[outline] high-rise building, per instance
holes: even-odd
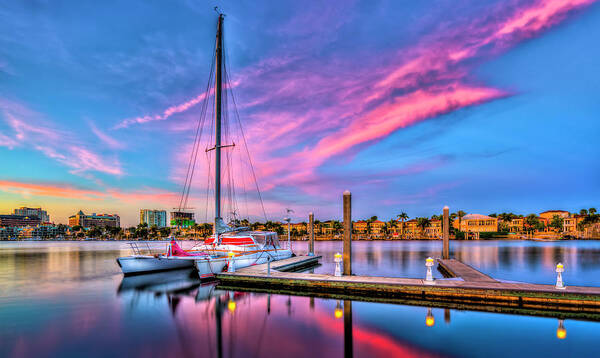
[[[76,214],[69,217],[69,226],[81,226],[85,228],[88,228],[96,226],[103,227],[120,227],[120,219],[119,215],[115,214],[98,214],[94,213],[91,215],[86,215],[81,210]]]
[[[154,225],[160,228],[167,226],[167,212],[164,210],[140,209],[140,224],[146,224],[150,227]]]
[[[39,218],[42,223],[46,223],[50,222],[50,220],[49,216],[46,211],[39,208],[19,207],[21,208],[15,209],[14,210],[14,215],[24,216],[31,217],[35,216]]]
[[[193,226],[195,223],[194,217],[194,213],[188,212],[175,211],[170,213],[171,219],[171,223],[170,221],[171,226],[177,226],[181,227],[186,228]]]
[[[16,215],[0,215],[0,227],[17,227],[32,226],[36,226],[40,224],[40,220],[37,216],[33,216],[29,217],[30,216]]]

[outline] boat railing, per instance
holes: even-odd
[[[154,253],[152,248],[150,247],[148,242],[142,242],[144,243],[136,242],[129,242],[130,247],[134,254],[135,255],[153,255]]]

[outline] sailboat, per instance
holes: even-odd
[[[197,269],[200,279],[208,279],[213,278],[215,274],[226,270],[230,271],[249,266],[288,258],[293,255],[291,250],[282,248],[279,242],[277,233],[265,231],[253,231],[246,227],[234,227],[226,224],[221,216],[222,207],[221,202],[222,197],[221,188],[222,175],[221,170],[222,163],[221,150],[232,145],[222,145],[223,74],[225,67],[223,52],[224,52],[223,29],[224,14],[219,13],[215,48],[214,107],[214,146],[205,152],[213,151],[215,163],[214,178],[214,209],[215,215],[212,235],[194,247],[190,250],[182,250],[177,243],[173,240],[168,244],[166,252],[158,255],[142,255],[139,251],[131,256],[118,258],[117,262],[125,275],[154,272],[175,269],[193,267]],[[185,202],[189,193],[189,188],[184,188],[182,195],[186,195]],[[188,182],[186,177],[186,185],[191,185],[191,175]],[[192,152],[192,160],[196,160]]]

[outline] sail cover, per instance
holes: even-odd
[[[223,219],[221,218],[217,218],[216,221],[216,233],[219,234],[233,231],[233,228],[224,223]]]
[[[196,252],[192,253],[184,251],[176,242],[175,240],[171,240],[170,245],[170,256],[203,256],[208,254],[204,252]]]

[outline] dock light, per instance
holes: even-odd
[[[434,326],[435,322],[435,319],[432,313],[432,309],[430,308],[428,308],[426,319],[425,324],[426,322],[426,326],[430,327]]]
[[[426,277],[424,283],[427,284],[434,284],[434,281],[432,273],[432,268],[434,264],[434,262],[433,258],[429,257],[426,260],[426,264],[427,270]]]
[[[235,272],[235,264],[234,259],[235,253],[231,251],[228,254],[228,268],[227,272]]]
[[[228,310],[232,313],[236,310],[236,302],[232,300],[229,300],[227,306]]]
[[[342,318],[343,316],[343,310],[341,306],[341,303],[338,299],[334,313],[335,318],[338,319]]]
[[[564,267],[562,263],[558,263],[556,267],[557,279],[555,287],[557,289],[566,289],[566,287],[564,284],[562,277],[562,272],[564,272]]]
[[[342,275],[342,256],[339,252],[334,255],[335,269],[335,271],[334,276],[339,277],[343,276]]]
[[[560,339],[565,339],[566,337],[566,330],[564,327],[564,320],[560,319],[558,320],[559,324],[556,333],[557,338]]]

